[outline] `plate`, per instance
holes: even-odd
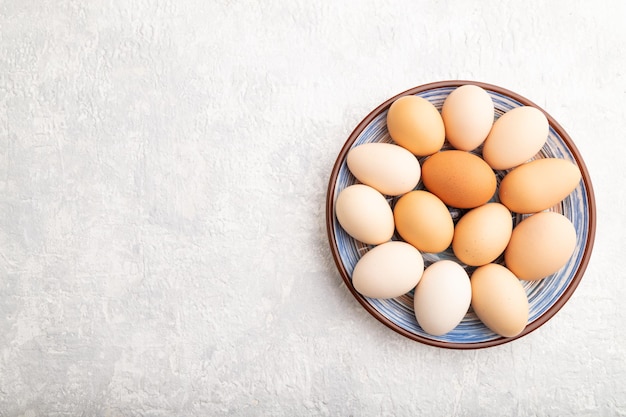
[[[571,297],[583,276],[591,255],[595,233],[596,207],[591,179],[582,157],[569,135],[547,112],[529,100],[507,89],[482,82],[454,80],[431,83],[412,88],[389,99],[372,111],[353,131],[340,151],[331,173],[326,197],[326,220],[329,243],[337,268],[347,287],[362,306],[373,316],[392,330],[415,341],[438,347],[456,349],[475,349],[495,346],[510,342],[534,331],[553,317]],[[407,95],[416,95],[428,100],[439,110],[447,96],[456,88],[467,83],[480,86],[491,96],[495,109],[495,118],[516,107],[531,106],[543,111],[549,122],[549,136],[542,149],[533,159],[555,157],[569,160],[578,166],[583,177],[577,188],[564,201],[548,210],[564,214],[576,228],[577,240],[575,251],[566,265],[554,274],[538,281],[521,281],[528,297],[530,308],[528,324],[523,332],[514,337],[502,337],[489,330],[470,309],[460,324],[452,331],[442,336],[433,336],[423,331],[414,316],[412,292],[393,299],[376,299],[363,296],[354,289],[351,279],[353,269],[360,257],[373,247],[362,243],[350,237],[340,226],[335,215],[335,202],[338,195],[343,189],[358,182],[347,168],[346,155],[353,147],[372,142],[393,142],[389,135],[386,124],[386,117],[389,107],[397,98]],[[446,251],[436,254],[423,253],[425,267],[439,260],[451,259],[460,263],[470,275],[473,270],[456,259],[449,247]],[[527,216],[516,214],[513,220],[514,226]],[[508,171],[495,171],[498,183]],[[458,219],[460,215],[450,208],[453,219]],[[392,206],[397,198],[388,197],[388,201]],[[502,256],[494,262],[504,264]],[[424,189],[421,180],[416,189]],[[395,233],[392,240],[402,240]],[[450,147],[446,140],[444,149]],[[421,163],[427,158],[419,158]]]

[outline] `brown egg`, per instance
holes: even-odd
[[[479,157],[468,152],[456,150],[445,150],[430,156],[422,165],[422,179],[426,188],[442,200],[445,204],[458,208],[473,208],[487,203],[493,196],[496,190],[497,183],[495,174],[488,164]]]
[[[471,285],[472,295],[471,304],[475,313],[482,322],[495,333],[505,337],[512,337],[521,333],[527,325],[529,314],[529,304],[527,296],[521,283],[513,273],[503,266],[498,264],[487,264],[476,269],[471,277]]]
[[[438,253],[448,248],[452,240],[454,229],[452,218],[445,204],[433,194],[422,190],[415,190],[404,195],[396,202],[393,212],[396,230],[404,240],[423,252]]]
[[[468,212],[459,220],[455,228],[452,246],[454,253],[459,260],[467,265],[474,266],[484,265],[493,261],[504,251],[509,241],[512,231],[512,216],[509,210],[503,205],[499,203],[487,203]]]
[[[519,279],[528,280],[538,280],[546,277],[556,272],[567,263],[576,246],[576,233],[574,227],[568,218],[556,212],[540,212],[526,218],[514,228],[508,245],[505,251],[505,264]]]
[[[402,97],[393,102],[388,111],[387,118],[387,128],[392,139],[399,145],[407,149],[414,154],[420,156],[424,156],[432,154],[441,149],[445,139],[445,130],[442,118],[436,107],[427,100],[415,95],[410,95]]]
[[[556,205],[571,193],[579,184],[581,177],[580,169],[574,164],[564,159],[552,158],[545,158],[532,161],[521,165],[509,172],[500,183],[499,194],[500,201],[512,211],[519,213],[533,213],[542,211]]]

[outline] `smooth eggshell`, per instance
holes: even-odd
[[[408,292],[417,285],[424,271],[424,265],[421,253],[410,244],[399,241],[391,241],[377,246],[365,253],[357,263],[352,274],[352,282],[355,289],[364,296],[384,299],[398,297]]]
[[[349,169],[354,176],[361,182],[374,188],[385,195],[396,196],[411,191],[419,182],[421,169],[418,160],[411,152],[397,145],[386,143],[367,143],[353,148],[348,152],[346,161]]]
[[[422,190],[415,190],[404,195],[396,202],[393,212],[397,232],[404,240],[423,252],[438,253],[448,248],[453,238],[454,226],[452,218],[445,204],[433,194]]]
[[[499,192],[499,200],[512,211],[525,214],[539,212],[554,206],[570,194],[579,184],[581,177],[580,169],[569,161],[557,158],[546,158],[535,160],[521,165],[506,174],[500,183]]]
[[[503,205],[499,203],[488,203],[466,213],[456,224],[452,245],[453,250],[457,258],[462,262],[471,266],[478,266],[490,263],[503,253],[511,237],[513,225],[511,212]]]
[[[429,157],[422,165],[422,180],[426,188],[441,199],[445,204],[458,208],[474,208],[486,203],[492,198],[496,191],[497,183],[495,174],[488,164],[478,156],[468,152],[456,150],[445,150],[437,153]]]
[[[480,320],[492,331],[504,337],[514,337],[521,333],[527,325],[529,314],[529,302],[525,291],[521,283],[513,273],[503,266],[498,264],[487,264],[476,269],[471,276],[472,299],[471,304],[474,311]]]
[[[337,219],[344,230],[352,237],[364,243],[376,245],[390,240],[394,231],[394,224],[393,213],[390,206],[382,194],[369,186],[361,184],[356,184],[348,187],[341,191],[336,199],[335,208]]]
[[[484,143],[482,154],[485,161],[493,168],[499,170],[506,170],[524,163],[538,153],[546,142],[549,131],[549,124],[545,115],[535,107],[523,106],[510,110],[497,119]]]
[[[450,144],[455,148],[459,150],[471,151],[479,146],[486,138],[489,133],[494,122],[494,105],[492,100],[488,93],[480,87],[475,85],[464,85],[455,89],[445,100],[442,107],[442,118],[444,122],[446,137]]]
[[[394,101],[390,107],[387,114],[387,128],[392,139],[399,145],[407,149],[414,154],[420,156],[430,155],[438,151],[442,146],[445,140],[445,128],[440,114],[434,105],[427,100],[418,96],[412,95],[401,97]]]
[[[471,301],[471,285],[466,271],[456,262],[449,260],[441,260],[430,265],[424,272],[421,279],[414,292],[414,308],[416,319],[424,331],[432,335],[439,336],[447,333],[452,330],[460,323],[467,312]]]
[[[513,230],[509,244],[505,251],[505,264],[519,279],[528,280],[539,280],[556,272],[567,263],[576,246],[576,234],[574,226],[565,216],[555,212],[541,212],[530,216],[519,223]]]

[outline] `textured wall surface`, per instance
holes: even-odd
[[[622,1],[396,1],[374,2],[146,0],[0,0],[0,416],[417,416],[626,416],[626,258],[624,254],[626,202],[624,156],[626,152],[626,3]],[[546,325],[515,343],[479,351],[442,350],[415,343],[382,326],[357,303],[342,282],[329,252],[324,221],[325,192],[331,167],[348,134],[367,113],[389,97],[416,85],[447,79],[471,79],[501,85],[528,97],[553,115],[571,135],[585,159],[595,185],[599,226],[594,253],[584,278],[570,302]]]

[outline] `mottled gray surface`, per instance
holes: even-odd
[[[358,416],[607,416],[626,415],[626,258],[624,254],[626,196],[624,174],[626,99],[626,3],[569,1],[410,1],[366,2],[147,0],[0,0],[0,416],[293,416],[297,415]],[[455,78],[487,81],[523,94],[553,114],[574,138],[593,176],[598,206],[598,231],[594,253],[586,275],[574,296],[554,319],[531,335],[508,345],[480,351],[451,351],[424,346],[395,334],[367,314],[345,288],[329,254],[324,225],[325,192],[330,169],[347,135],[370,110],[392,95],[421,83]]]

